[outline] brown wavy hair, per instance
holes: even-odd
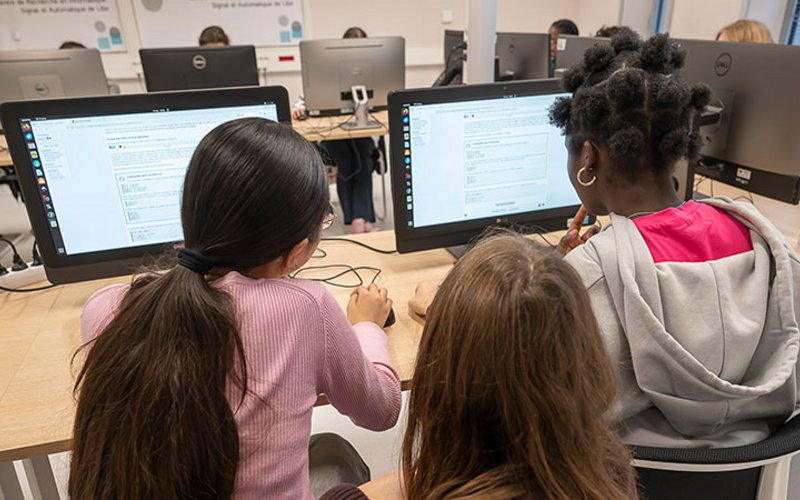
[[[431,306],[421,341],[409,403],[408,427],[402,449],[404,484],[409,499],[543,498],[548,499],[624,499],[635,497],[629,451],[603,419],[616,395],[616,379],[584,286],[576,272],[556,254],[519,235],[501,234],[484,239],[459,260],[442,285]]]

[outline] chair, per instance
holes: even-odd
[[[800,414],[786,423],[768,438],[755,444],[729,448],[679,449],[632,446],[634,458],[633,463],[637,470],[640,496],[647,500],[711,500],[715,499],[736,500],[786,500],[792,457],[800,452]]]

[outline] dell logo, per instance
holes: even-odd
[[[40,82],[37,82],[34,87],[36,92],[41,96],[46,96],[49,94],[50,90],[48,86],[44,83]]]
[[[198,70],[202,70],[206,67],[207,63],[205,57],[199,54],[193,56],[192,61],[193,66]]]
[[[732,58],[730,54],[726,53],[722,53],[716,60],[714,64],[714,71],[717,76],[722,77],[726,75],[730,70],[732,66]]]

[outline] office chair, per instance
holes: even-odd
[[[633,463],[637,470],[640,498],[648,500],[676,499],[687,500],[701,499],[706,500],[720,499],[729,500],[783,500],[787,498],[789,478],[792,457],[800,452],[800,414],[788,421],[767,439],[750,445],[726,448],[682,449],[661,448],[642,446],[632,446],[634,458]]]

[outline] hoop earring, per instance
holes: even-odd
[[[582,176],[585,171],[587,171],[587,167],[585,166],[578,171],[576,178],[578,182],[581,186],[588,187],[593,185],[597,180],[597,176],[593,176],[591,180],[587,182],[587,181],[582,180]]]

